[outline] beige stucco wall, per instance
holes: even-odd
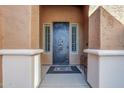
[[[39,6],[35,6],[21,5],[17,6],[13,5],[12,6],[10,5],[2,6],[1,4],[0,9],[0,49],[3,48],[15,49],[16,48],[20,49],[21,48],[39,48],[39,17]],[[0,56],[0,84],[1,86],[2,78],[2,56]]]
[[[100,9],[98,8],[89,18],[89,48],[101,49],[100,48]]]
[[[89,6],[85,5],[84,5],[82,9],[82,15],[83,21],[82,19],[83,25],[82,24],[83,34],[83,47],[84,49],[88,48],[88,37],[89,23],[89,16],[88,18],[89,10]]]
[[[3,43],[3,48],[29,48],[30,46],[30,38],[31,20],[30,21],[31,17],[31,7],[29,6],[0,6],[0,8],[1,12],[0,10],[1,17],[3,20],[2,27],[3,25],[2,29],[4,38]]]
[[[103,5],[105,6],[101,6],[106,10],[119,21],[123,24],[124,24],[124,5]]]
[[[124,32],[123,17],[122,19],[123,15],[123,12],[124,6],[122,7],[123,6],[118,7],[120,6],[101,6],[97,8],[94,13],[91,14],[89,20],[89,41],[90,45],[89,43],[89,48],[106,49],[116,50],[117,48],[117,50],[122,49],[123,51],[124,47],[124,40],[123,35],[124,37]],[[91,44],[92,47],[90,47]],[[118,11],[117,13],[115,12]],[[100,46],[98,47],[95,46]],[[98,11],[99,9],[99,13]],[[97,28],[99,29],[96,29]]]
[[[0,87],[2,87],[2,56],[0,56]]]
[[[30,14],[31,16],[30,11],[31,13],[30,8],[30,6],[0,6],[0,48],[28,48],[30,47],[29,42],[29,38],[30,32],[29,34],[30,26]],[[2,56],[0,56],[0,85],[2,82]]]
[[[21,5],[19,6],[0,6],[0,11],[2,23],[2,27],[1,30],[3,33],[3,39],[4,37],[3,41],[2,46],[3,44],[3,48],[39,48],[39,6],[31,6],[25,5]]]
[[[113,50],[116,49],[114,50],[118,49],[116,50],[122,49],[123,51],[124,47],[124,25],[118,20],[114,17],[108,12],[103,8],[101,6],[100,10],[101,8],[101,14],[100,12],[101,18],[100,25],[101,31],[100,29],[101,37],[101,49],[111,49]]]
[[[2,30],[2,26],[3,20],[1,16],[0,17],[0,50],[2,48],[3,36]],[[2,87],[2,56],[0,56],[0,87]],[[1,11],[1,10],[0,9],[0,11]]]
[[[124,5],[100,5],[113,16],[119,21],[123,24],[124,24],[124,16],[123,18],[124,14],[123,11],[124,13]],[[90,5],[89,8],[89,15],[90,15],[100,6],[98,5]]]
[[[82,9],[78,7],[74,6],[41,6],[41,12],[40,21],[41,21],[40,25],[40,29],[41,37],[42,37],[40,41],[41,43],[41,48],[43,48],[43,30],[42,26],[43,28],[43,23],[47,23],[60,22],[67,22],[74,23],[78,23],[79,27],[79,53],[77,54],[71,54],[70,57],[70,64],[79,64],[80,62],[80,54],[82,53],[83,47],[83,37],[82,22]],[[52,53],[45,53],[42,55],[43,63],[44,64],[52,64]]]
[[[87,49],[88,47],[88,39],[89,35],[88,37],[89,23],[89,16],[88,18],[89,10],[89,6],[85,5],[84,5],[82,9],[82,15],[83,21],[82,19],[83,23],[83,26],[82,24],[83,30],[83,49]],[[81,64],[87,64],[87,54],[82,52],[83,54],[83,56],[81,56],[80,61]]]
[[[39,42],[40,38],[39,40],[40,37],[39,28],[40,19],[39,21],[39,15],[40,17],[39,12],[39,6],[34,5],[36,6],[31,6],[31,48],[39,48],[40,46]]]

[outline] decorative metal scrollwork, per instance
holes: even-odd
[[[59,50],[63,50],[63,47],[64,43],[62,39],[59,39],[58,42]]]

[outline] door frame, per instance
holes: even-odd
[[[69,66],[70,64],[71,54],[78,54],[79,48],[79,24],[78,23],[74,23],[68,22],[69,23],[69,39],[68,37],[69,41]],[[49,56],[51,55],[51,59],[52,63],[51,65],[53,65],[53,24],[54,22],[50,23],[43,23],[43,38],[42,36],[43,44],[43,49],[45,49],[45,28],[44,30],[45,25],[48,25],[46,24],[50,25],[50,33],[51,31],[50,36],[51,36],[50,39],[51,44],[50,45],[50,52],[45,52],[44,50],[44,54],[48,54],[46,55]],[[71,47],[73,46],[71,45],[72,39],[72,33],[71,29],[72,31],[71,26],[72,24],[76,24],[77,26],[77,51],[76,52],[72,52]],[[68,21],[57,21],[58,22],[66,22]],[[56,22],[56,21],[55,21],[55,22]]]

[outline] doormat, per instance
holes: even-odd
[[[81,73],[79,69],[75,66],[51,66],[47,72],[49,74],[61,74],[64,73],[62,74],[71,73]]]

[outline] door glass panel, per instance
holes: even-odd
[[[72,34],[71,38],[72,36],[72,52],[76,52],[77,50],[77,25],[76,24],[72,24],[71,26]]]
[[[50,25],[49,24],[45,24],[44,28],[45,30],[45,50],[46,52],[50,52]]]

